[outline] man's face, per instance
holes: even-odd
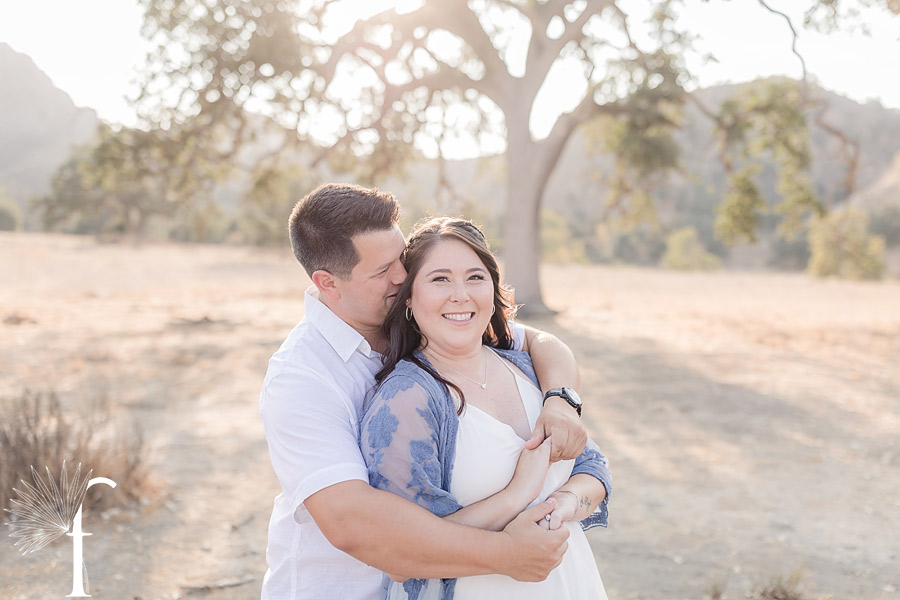
[[[361,259],[352,270],[348,279],[337,278],[337,283],[341,296],[341,317],[354,328],[364,330],[380,327],[399,290],[400,286],[406,278],[406,271],[400,259],[405,246],[405,240],[399,228],[395,228],[358,234],[351,239]]]

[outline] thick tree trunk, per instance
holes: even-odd
[[[552,313],[542,299],[539,269],[541,252],[539,230],[540,205],[549,176],[555,163],[530,137],[526,119],[523,127],[509,126],[507,157],[507,196],[505,220],[503,259],[505,267],[505,280],[515,288],[515,302],[523,306],[519,314],[530,316]]]

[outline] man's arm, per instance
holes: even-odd
[[[365,462],[358,446],[358,433],[350,420],[350,407],[342,402],[337,391],[310,368],[284,370],[266,379],[261,396],[260,409],[272,464],[287,500],[295,512],[301,501],[331,544],[375,568],[403,577],[451,577],[491,573],[501,573],[525,581],[542,581],[561,560],[567,545],[566,536],[548,536],[536,523],[555,508],[554,504],[543,503],[526,511],[507,525],[503,531],[484,531],[439,518],[427,510],[395,494],[370,487]]]
[[[526,448],[532,449],[541,444],[546,437],[552,436],[551,461],[576,458],[583,452],[587,439],[587,433],[575,410],[564,400],[558,397],[550,397],[545,403],[531,436],[526,443]],[[543,392],[560,387],[580,388],[580,377],[574,355],[567,345],[553,335],[524,325],[520,325],[525,331],[523,349],[530,354],[539,381]]]
[[[304,503],[327,539],[336,547],[362,561],[394,576],[423,578],[456,577],[495,573],[504,574],[522,581],[541,581],[561,562],[567,547],[568,530],[564,527],[554,531],[545,531],[537,523],[555,508],[554,502],[541,503],[525,511],[500,532],[485,531],[439,518],[427,510],[392,493],[378,490],[358,479],[332,485],[308,497]]]

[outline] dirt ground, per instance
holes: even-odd
[[[743,598],[753,588],[798,572],[808,596],[852,600],[900,599],[900,284],[815,281],[799,274],[683,274],[650,269],[555,266],[542,271],[547,303],[560,311],[557,317],[531,322],[566,340],[579,358],[588,427],[611,461],[614,487],[609,530],[593,529],[589,536],[611,600],[699,600],[722,586],[728,599]],[[151,472],[159,490],[135,508],[84,515],[84,551],[92,597],[114,599],[200,598],[217,600],[258,598],[265,562],[266,527],[277,485],[269,463],[256,401],[268,358],[302,314],[302,294],[309,282],[288,251],[221,246],[118,246],[65,236],[0,234],[0,402],[20,396],[25,389],[55,391],[70,410],[104,396],[142,425],[148,441]],[[0,599],[62,598],[71,588],[72,547],[67,538],[30,555],[19,556],[10,543],[0,543]]]

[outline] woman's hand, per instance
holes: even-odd
[[[539,523],[544,529],[555,530],[562,526],[563,523],[573,520],[575,516],[578,506],[578,498],[574,492],[561,490],[556,491],[548,497],[556,499],[556,507],[552,512],[548,514],[549,520],[546,518]]]
[[[547,437],[535,450],[523,449],[518,460],[514,475],[510,483],[506,486],[506,490],[523,508],[539,496],[550,465],[551,438]]]

